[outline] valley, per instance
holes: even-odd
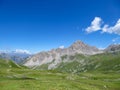
[[[79,54],[75,54],[77,55],[70,57],[69,55],[70,62],[64,62],[60,63],[58,67],[54,69],[50,70],[46,69],[47,65],[43,65],[35,68],[30,68],[16,64],[13,61],[9,60],[0,60],[0,90],[119,90],[120,88],[120,52],[115,52],[111,53],[108,53],[100,54],[89,56],[86,57],[86,56]],[[63,62],[65,58],[68,58],[68,56],[64,56],[63,58],[62,56]]]
[[[120,90],[120,0],[0,0],[0,90]]]

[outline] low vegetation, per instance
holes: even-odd
[[[56,69],[52,70],[39,70],[31,69],[21,66],[20,66],[9,60],[4,60],[0,59],[0,90],[120,90],[120,53],[118,52],[114,52],[116,53],[109,53],[101,54],[90,56],[86,56],[76,55],[71,57],[71,62],[62,62]],[[46,65],[41,66],[46,68],[48,66]],[[66,56],[62,58],[64,59],[68,56]]]

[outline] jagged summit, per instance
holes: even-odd
[[[83,42],[79,40],[75,41],[70,47],[83,47],[87,45]]]
[[[116,51],[120,51],[120,44],[112,44],[108,46],[105,50],[105,51],[110,52]]]
[[[73,44],[86,44],[84,42],[80,40],[76,40]]]
[[[28,59],[26,63],[23,65],[30,66],[36,66],[52,62],[54,59],[55,61],[54,65],[55,63],[55,65],[59,63],[60,61],[61,63],[61,57],[65,55],[69,55],[67,56],[78,54],[88,55],[92,55],[95,54],[100,53],[99,49],[95,48],[97,47],[90,46],[79,40],[75,42],[70,46],[70,47],[62,49],[59,48],[50,50],[50,51],[45,52],[41,52],[29,58]]]
[[[88,45],[83,42],[79,40],[75,42],[69,47],[70,51],[75,52],[73,53],[78,53],[91,55],[92,54],[97,54],[95,53],[99,51],[99,49],[93,46]]]

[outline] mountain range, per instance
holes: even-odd
[[[8,60],[12,60],[16,63],[20,64],[21,63],[29,57],[31,56],[31,54],[23,52],[20,52],[13,51],[9,52],[0,52],[0,58],[7,59]]]
[[[64,62],[70,62],[75,60],[70,58],[72,57],[76,57],[74,56],[78,55],[82,56],[81,55],[85,57],[92,56],[98,54],[106,53],[108,52],[112,53],[110,52],[115,52],[120,51],[120,44],[114,44],[110,45],[106,48],[103,50],[101,50],[93,46],[91,46],[79,40],[75,42],[72,45],[67,48],[61,48],[53,49],[49,51],[43,51],[39,53],[32,55],[28,53],[22,52],[10,51],[12,52],[0,52],[0,58],[6,59],[8,60],[12,60],[17,63],[20,64],[22,64],[28,67],[34,68],[38,68],[39,66],[39,68],[47,65],[46,69],[54,69],[58,67],[59,67],[60,64]]]
[[[118,44],[113,44],[109,46],[105,49],[104,50],[100,50],[95,47],[86,44],[80,41],[77,41],[67,48],[62,48],[53,49],[49,51],[42,52],[32,55],[26,53],[6,52],[6,53],[1,52],[0,54],[0,69],[1,67],[0,74],[0,86],[1,84],[0,90],[10,90],[8,89],[15,90],[57,90],[107,90],[120,90],[120,45]],[[20,57],[18,58],[14,58],[12,57]]]
[[[70,58],[73,57],[76,55],[82,55],[86,57],[88,56],[92,56],[98,54],[109,52],[115,51],[119,51],[120,49],[120,45],[114,45],[114,44],[107,47],[106,49],[102,50],[99,49],[93,46],[91,46],[79,40],[75,42],[72,45],[67,48],[62,48],[64,49],[59,48],[50,50],[51,51],[46,51],[38,53],[26,59],[26,61],[24,63],[25,66],[34,68],[38,68],[38,67],[40,68],[41,66],[45,66],[47,65],[46,69],[54,69],[58,67],[59,67],[60,64],[64,62],[71,62],[72,59],[73,61],[75,60]]]
[[[61,62],[61,57],[65,55],[72,56],[70,55],[81,54],[88,55],[92,55],[103,52],[101,51],[95,47],[91,46],[90,46],[86,44],[81,41],[77,41],[73,43],[70,47],[61,49],[62,48],[53,49],[49,51],[43,52],[41,52],[29,58],[27,58],[27,61],[23,64],[26,66],[32,67],[34,66],[38,66],[40,65],[49,63],[54,61],[54,65],[52,65],[48,68],[51,68],[55,66],[56,65]]]

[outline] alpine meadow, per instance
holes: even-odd
[[[0,0],[0,90],[120,90],[120,0]]]

